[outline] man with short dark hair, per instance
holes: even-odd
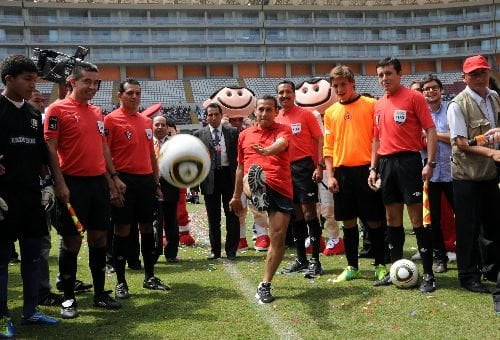
[[[40,285],[40,272],[39,263],[42,237],[46,236],[48,232],[44,208],[41,203],[40,180],[42,167],[47,174],[47,149],[43,137],[43,128],[39,112],[28,103],[38,78],[36,65],[27,57],[20,55],[13,55],[4,59],[0,66],[1,80],[5,87],[0,98],[0,228],[2,235],[0,242],[0,337],[12,339],[15,335],[7,304],[8,270],[10,251],[10,244],[19,239],[21,258],[21,273],[23,284],[23,302],[21,323],[26,324],[41,324],[52,325],[58,323],[56,319],[46,316],[36,310]]]
[[[422,95],[401,85],[402,70],[399,60],[395,58],[390,57],[380,60],[376,67],[377,74],[380,84],[385,90],[384,96],[377,101],[375,108],[375,120],[371,167],[368,181],[371,188],[377,188],[378,173],[380,175],[382,199],[386,210],[390,255],[391,261],[395,262],[403,257],[403,248],[405,237],[402,218],[405,204],[416,236],[418,248],[423,262],[423,279],[418,289],[423,293],[429,293],[436,289],[433,271],[432,242],[432,235],[430,229],[423,226],[423,206],[422,202],[423,180],[429,180],[436,165],[435,158],[436,143],[437,137],[434,123],[430,114],[428,106]],[[421,138],[422,130],[426,131],[427,139],[428,163],[422,167],[422,160],[419,152],[422,144]],[[383,279],[374,283],[375,286],[387,285],[391,282],[388,274]]]
[[[267,255],[263,278],[257,287],[256,297],[260,303],[270,303],[275,299],[271,293],[271,282],[282,260],[285,249],[285,239],[290,216],[294,211],[290,162],[288,148],[291,137],[290,127],[275,122],[275,117],[278,112],[276,99],[271,96],[265,96],[257,100],[255,113],[256,117],[256,125],[242,131],[238,141],[238,166],[236,172],[236,177],[234,193],[230,203],[231,209],[238,215],[243,212],[241,197],[243,190],[256,210],[268,212],[270,244]]]
[[[83,62],[75,67],[69,79],[72,90],[71,94],[64,99],[54,103],[47,109],[45,120],[45,136],[48,146],[50,163],[53,176],[60,215],[56,224],[63,241],[59,259],[60,274],[64,295],[61,311],[62,318],[74,318],[78,316],[77,305],[74,292],[77,267],[77,258],[82,242],[82,233],[76,228],[67,203],[70,203],[79,220],[87,232],[87,240],[89,248],[89,263],[94,285],[94,306],[109,309],[117,309],[121,307],[120,303],[109,296],[112,291],[105,291],[106,245],[107,231],[110,226],[110,199],[115,201],[125,193],[126,186],[120,179],[114,167],[105,138],[105,131],[103,117],[100,109],[89,103],[98,90],[100,82],[97,66]]]
[[[227,259],[235,259],[239,240],[239,220],[235,213],[229,209],[229,202],[233,194],[234,188],[234,180],[237,164],[237,154],[238,132],[236,128],[221,124],[222,118],[222,108],[216,103],[211,103],[206,108],[206,117],[208,125],[194,133],[205,145],[210,153],[211,161],[210,170],[207,177],[200,185],[201,192],[204,196],[205,205],[207,210],[209,229],[209,235],[211,247],[211,253],[208,257],[209,260],[217,259],[221,257],[221,200],[226,219],[226,237],[225,248]]]
[[[500,263],[499,255],[500,237],[500,212],[498,203],[500,199],[495,161],[500,161],[500,151],[495,149],[495,144],[470,146],[468,141],[487,132],[487,130],[500,126],[499,114],[500,110],[500,99],[497,93],[488,88],[490,72],[490,66],[487,59],[480,55],[467,58],[464,63],[462,77],[467,87],[450,102],[447,113],[450,128],[452,151],[452,165],[453,189],[455,205],[456,232],[457,238],[456,245],[458,276],[461,286],[469,291],[481,293],[489,293],[488,289],[481,282],[481,256],[478,246],[480,240],[490,243],[492,257],[486,260],[498,271]],[[500,313],[500,284],[494,295],[496,313]]]

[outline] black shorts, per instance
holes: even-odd
[[[152,223],[154,219],[154,215],[156,206],[156,184],[152,174],[144,175],[137,175],[124,173],[120,173],[119,178],[126,184],[125,201],[124,207],[120,208],[112,206],[112,217],[113,223],[118,224],[146,223]]]
[[[339,192],[333,194],[334,202],[334,216],[337,221],[341,221],[350,220],[358,217],[370,221],[379,221],[383,220],[385,213],[385,209],[382,200],[380,192],[373,191],[368,185],[369,165],[349,167],[343,166],[336,168],[334,174],[339,186]]]
[[[318,202],[318,190],[317,183],[314,182],[312,178],[315,168],[314,163],[311,157],[307,157],[298,160],[291,163],[291,172],[293,188],[293,202],[296,204],[300,204],[314,202]]]
[[[39,189],[22,188],[16,187],[0,191],[0,195],[5,201],[8,206],[8,211],[3,213],[5,218],[0,224],[1,237],[5,240],[10,240],[14,241],[20,237],[31,238],[38,238],[48,234],[48,224],[47,226],[45,211],[41,203],[41,193]]]
[[[68,176],[64,176],[65,181],[70,193],[70,202],[78,218],[85,230],[107,230],[111,227],[110,218],[110,196],[108,183],[104,175],[100,176],[86,177]],[[72,235],[78,235],[77,230],[66,206],[58,201],[55,208],[55,226],[61,236]]]
[[[292,200],[277,192],[267,185],[266,186],[266,191],[269,201],[269,206],[266,211],[270,212],[277,211],[290,214],[294,214],[295,210],[294,205]]]
[[[411,204],[422,203],[422,196],[423,186],[422,173],[423,165],[420,153],[416,152],[403,152],[381,157],[379,163],[379,170],[381,181],[382,200],[385,205],[397,203]]]

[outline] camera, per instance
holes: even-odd
[[[38,67],[38,74],[42,79],[56,83],[65,84],[67,78],[72,72],[75,66],[79,64],[87,64],[83,60],[88,53],[88,49],[82,46],[78,46],[73,57],[60,52],[52,50],[35,48],[33,52],[34,52],[32,59]]]

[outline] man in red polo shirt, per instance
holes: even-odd
[[[271,303],[274,299],[271,293],[271,281],[284,256],[286,233],[291,214],[294,210],[292,199],[293,195],[289,156],[288,147],[291,136],[290,128],[284,125],[275,122],[275,117],[278,112],[276,99],[272,96],[267,95],[257,100],[256,114],[256,125],[241,132],[238,141],[238,164],[235,177],[235,187],[232,199],[229,203],[231,209],[238,215],[243,212],[241,197],[243,191],[244,173],[248,179],[249,190],[244,190],[255,208],[261,211],[267,211],[269,220],[269,227],[270,245],[267,255],[263,278],[257,289],[256,297],[260,303]]]
[[[44,125],[44,130],[49,152],[49,160],[55,183],[55,191],[58,198],[57,210],[59,214],[56,224],[58,231],[62,236],[62,246],[59,259],[59,267],[64,295],[61,312],[62,318],[76,318],[78,314],[74,290],[77,267],[77,258],[82,242],[82,238],[76,228],[66,204],[71,203],[80,221],[87,232],[87,240],[89,248],[89,263],[94,285],[94,305],[101,308],[114,309],[120,308],[121,304],[109,296],[110,291],[104,291],[106,259],[106,237],[110,222],[110,198],[114,199],[125,192],[126,185],[117,177],[105,139],[105,133],[103,117],[99,108],[88,103],[96,94],[100,83],[98,69],[94,64],[82,63],[75,67],[69,79],[73,90],[69,96],[53,104],[47,109]]]
[[[292,130],[292,137],[290,141],[290,157],[293,187],[293,199],[295,206],[295,218],[292,224],[292,229],[297,252],[297,258],[289,267],[283,270],[285,274],[304,271],[307,278],[321,275],[323,271],[319,260],[321,228],[316,209],[316,203],[318,202],[317,183],[322,180],[322,174],[324,166],[323,159],[323,137],[321,129],[314,115],[308,110],[295,105],[295,84],[290,81],[282,81],[277,86],[277,94],[278,100],[282,107],[275,122],[290,126]],[[311,259],[308,263],[305,247],[305,241],[308,231],[308,227],[312,252]],[[319,162],[316,167],[312,158],[313,153],[317,153]]]
[[[155,249],[153,230],[153,225],[155,206],[155,194],[161,196],[158,167],[153,146],[153,139],[152,120],[138,113],[141,96],[141,90],[140,83],[135,79],[129,78],[119,84],[118,96],[120,100],[120,107],[105,117],[104,122],[107,133],[107,140],[116,170],[119,174],[119,178],[126,184],[127,188],[124,196],[116,197],[112,209],[112,218],[115,225],[114,229],[113,252],[114,266],[117,276],[117,282],[115,292],[116,299],[124,299],[129,298],[129,289],[125,277],[125,264],[128,252],[129,238],[132,223],[138,223],[141,236],[141,250],[143,258],[145,275],[143,287],[147,289],[158,290],[166,290],[171,289],[154,275]]]
[[[402,258],[405,235],[403,225],[403,211],[405,203],[416,236],[418,248],[422,259],[424,276],[419,289],[422,293],[428,293],[435,290],[435,281],[433,271],[432,236],[430,228],[423,228],[423,210],[422,203],[423,181],[429,180],[436,165],[435,161],[437,138],[436,130],[427,103],[422,95],[401,85],[402,70],[399,60],[388,56],[377,64],[377,73],[380,84],[385,89],[385,95],[375,104],[375,119],[371,166],[368,180],[370,187],[377,189],[377,175],[380,174],[382,199],[385,206],[387,221],[390,255],[392,263]],[[422,130],[426,131],[427,141],[428,163],[423,167],[419,151],[421,148]],[[387,285],[391,283],[388,274],[383,279],[375,282],[375,286]]]

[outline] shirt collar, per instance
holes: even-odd
[[[210,125],[209,126],[211,134],[213,134],[214,130],[217,130],[220,135],[222,128],[222,124],[221,124],[216,128],[215,128]]]
[[[469,87],[467,85],[465,91],[472,97],[477,104],[480,104],[483,100],[483,98]],[[489,89],[487,89],[487,91],[486,98],[490,97],[495,92]]]
[[[66,99],[72,103],[73,105],[78,106],[86,107],[89,106],[90,103],[87,101],[86,103],[82,103],[76,100],[72,97],[70,96],[68,96],[64,99]]]
[[[24,105],[25,101],[24,98],[21,102],[15,101],[4,95],[5,98],[9,101],[15,106],[19,109]]]

